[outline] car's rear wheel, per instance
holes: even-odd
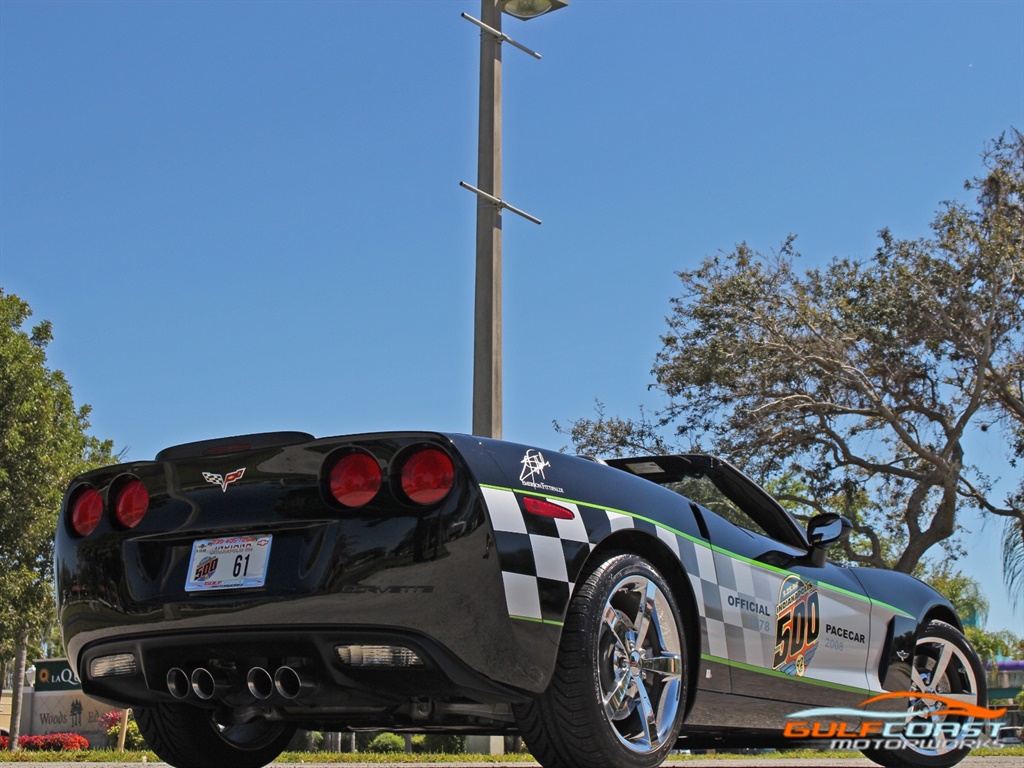
[[[548,689],[531,703],[516,707],[517,721],[531,753],[546,768],[653,768],[663,762],[675,745],[685,707],[686,685],[686,652],[684,628],[678,604],[663,576],[648,561],[633,555],[619,555],[604,562],[592,571],[571,600],[554,673]]]
[[[910,692],[923,695],[909,698],[906,725],[897,740],[900,749],[863,750],[866,757],[888,768],[947,768],[960,762],[970,752],[968,724],[979,722],[970,717],[935,713],[959,704],[985,707],[988,699],[983,667],[976,653],[964,635],[954,627],[941,621],[931,621],[920,634],[916,642],[912,667]],[[928,723],[950,724],[931,733],[932,728]],[[912,738],[913,733],[926,734],[920,738]],[[946,701],[934,699],[929,696],[942,696]]]
[[[137,708],[133,710],[141,734],[150,748],[164,761],[177,768],[259,768],[273,761],[283,750],[294,734],[296,726],[284,723],[272,723],[259,719],[236,725],[219,725],[210,711],[182,704],[167,704],[154,707]]]

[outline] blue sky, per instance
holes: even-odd
[[[475,200],[458,182],[475,183],[479,30],[458,16],[481,10],[475,0],[340,0],[333,2],[63,2],[0,0],[0,287],[21,296],[56,327],[49,362],[67,373],[79,402],[92,404],[94,433],[141,460],[174,443],[253,431],[299,429],[322,435],[391,429],[470,431]],[[647,388],[678,271],[741,241],[768,252],[792,232],[808,266],[836,256],[868,257],[886,225],[899,237],[923,237],[941,200],[964,197],[963,181],[979,172],[984,143],[1013,126],[1024,130],[1024,2],[673,2],[669,0],[573,0],[567,9],[526,23],[506,17],[504,31],[545,56],[539,62],[506,45],[504,53],[504,198],[544,220],[541,226],[504,214],[504,435],[509,439],[555,449],[567,443],[551,423],[591,415],[597,397],[611,414],[632,415],[661,403]],[[1024,610],[1010,611],[994,561],[1000,527],[971,523],[965,569],[980,579],[993,605],[990,627],[1024,631]],[[988,464],[1002,460],[998,446],[979,444]]]

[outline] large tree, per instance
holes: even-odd
[[[0,292],[0,646],[5,664],[14,656],[16,714],[27,645],[45,634],[53,622],[53,541],[57,515],[65,488],[76,473],[110,461],[112,444],[87,435],[89,406],[75,407],[70,387],[62,371],[47,368],[46,347],[53,337],[51,323],[43,321],[30,329],[24,327],[32,314],[28,304],[16,296]],[[12,721],[11,748],[15,748],[18,723]]]
[[[966,449],[974,433],[1024,458],[1024,276],[1022,191],[1024,187],[1024,136],[1017,131],[992,143],[984,157],[985,173],[965,185],[976,194],[976,204],[943,203],[927,239],[899,240],[886,229],[872,259],[835,259],[817,269],[801,269],[792,237],[774,254],[762,255],[743,243],[732,252],[706,258],[696,269],[678,272],[682,294],[675,298],[652,374],[668,401],[655,419],[581,418],[567,429],[580,452],[614,454],[664,448],[663,431],[673,426],[677,441],[726,455],[762,479],[783,477],[795,491],[786,497],[817,509],[834,508],[853,517],[856,531],[845,554],[854,562],[911,572],[931,546],[953,546],[959,512],[968,507],[1005,517],[1016,532],[1024,525],[1020,496],[1001,500],[992,493],[992,479]]]

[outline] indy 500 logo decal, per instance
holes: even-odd
[[[804,581],[798,576],[790,575],[782,583],[777,607],[776,640],[773,668],[789,675],[803,676],[816,651],[820,629],[820,618],[818,590],[814,584]]]
[[[544,470],[552,465],[546,460],[540,450],[528,449],[521,461],[522,469],[519,480],[521,484],[538,490],[549,491],[560,494],[565,492],[563,488],[553,486],[537,480],[542,481],[546,479]]]

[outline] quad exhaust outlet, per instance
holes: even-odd
[[[285,700],[293,700],[313,692],[317,687],[314,679],[304,671],[286,665],[278,668],[272,673],[264,667],[254,666],[248,671],[245,681],[245,687],[253,698],[263,701],[270,699],[275,693]],[[201,700],[206,701],[221,698],[237,689],[221,672],[198,666],[190,674],[180,667],[173,667],[166,674],[166,688],[175,699],[183,700],[192,695]]]

